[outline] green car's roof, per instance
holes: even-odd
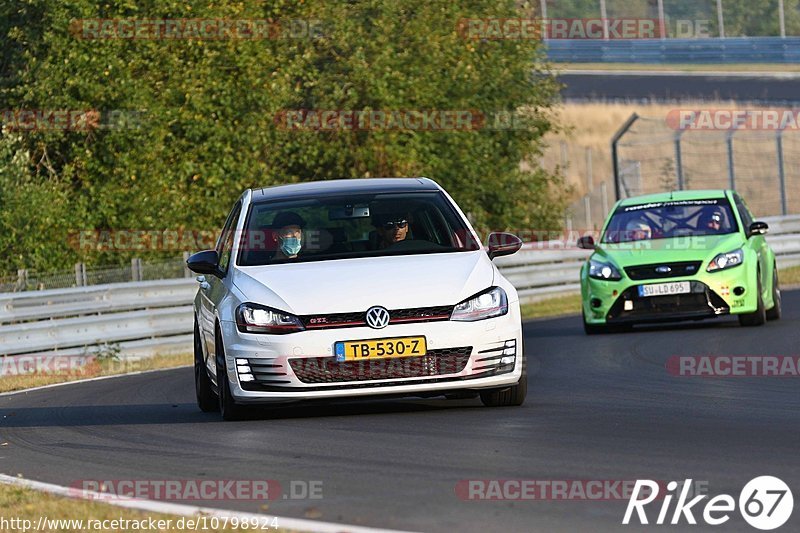
[[[620,202],[619,206],[629,206],[643,204],[653,202],[660,202],[676,200],[699,200],[708,199],[725,198],[727,191],[722,189],[717,189],[713,190],[688,190],[676,191],[665,193],[660,193],[626,198]]]

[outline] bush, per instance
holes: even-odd
[[[207,8],[176,1],[145,2],[77,0],[66,5],[54,0],[31,0],[0,5],[0,35],[4,41],[0,65],[0,109],[102,110],[102,123],[114,109],[129,118],[125,126],[81,131],[7,131],[0,152],[1,245],[12,252],[0,257],[0,270],[61,268],[73,261],[122,264],[144,253],[96,252],[71,248],[64,243],[69,231],[92,229],[218,229],[230,206],[244,188],[319,179],[426,175],[444,185],[481,228],[557,227],[567,198],[560,178],[537,169],[542,135],[553,127],[548,114],[559,89],[544,65],[540,42],[465,40],[456,29],[460,18],[524,16],[511,1],[366,0],[346,2],[224,1]],[[288,131],[275,119],[287,110],[472,110],[526,114],[524,129],[464,131]],[[74,34],[80,19],[210,18],[320,21],[321,33],[309,38],[198,40],[81,39]]]

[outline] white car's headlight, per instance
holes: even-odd
[[[620,271],[612,264],[590,259],[589,264],[589,276],[595,279],[613,281],[621,280],[622,277]]]
[[[504,315],[508,312],[508,305],[506,293],[501,287],[494,287],[486,291],[470,298],[456,305],[449,319],[457,321],[474,321],[491,318]]]
[[[731,268],[742,264],[743,260],[743,251],[741,248],[730,252],[719,254],[710,262],[706,271],[711,272]]]
[[[305,330],[304,326],[301,320],[296,316],[280,311],[256,304],[250,303],[244,303],[239,306],[236,312],[237,326],[239,331],[247,333],[285,334]]]

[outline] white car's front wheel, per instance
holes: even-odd
[[[207,371],[204,359],[198,325],[195,320],[194,331],[194,370],[197,404],[201,411],[206,412],[218,411],[219,407],[217,398],[213,391],[213,387]]]
[[[523,359],[522,372],[520,379],[516,384],[509,387],[488,390],[480,392],[480,397],[483,404],[488,407],[515,406],[519,406],[523,404],[526,398],[527,392],[527,372],[525,359]]]
[[[216,359],[219,409],[224,420],[229,421],[241,420],[245,414],[245,407],[236,403],[230,391],[230,384],[226,368],[224,347],[222,337],[217,329],[215,348],[217,352]]]

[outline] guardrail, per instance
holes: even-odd
[[[101,351],[108,344],[117,345],[123,355],[138,357],[156,353],[187,352],[191,349],[192,313],[191,302],[198,287],[195,279],[181,279],[120,283],[93,286],[0,294],[0,355],[57,353],[63,355],[74,355]],[[557,294],[575,293],[579,290],[579,271],[590,251],[574,248],[574,242],[549,241],[545,243],[528,243],[515,255],[496,259],[496,263],[505,276],[517,287],[522,301],[533,302]],[[768,241],[777,254],[779,267],[800,265],[800,216],[763,218],[771,226]]]
[[[736,37],[720,39],[662,39],[598,40],[556,40],[552,39],[547,41],[547,56],[550,61],[561,63],[660,63],[664,64],[687,63],[705,63],[709,64],[732,63],[800,63],[800,37]]]

